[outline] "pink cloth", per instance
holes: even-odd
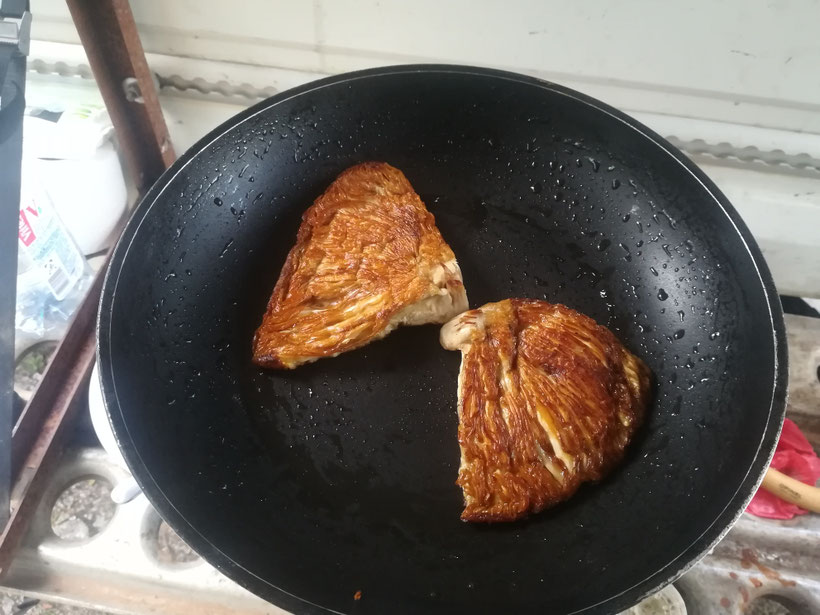
[[[820,460],[805,437],[793,421],[789,419],[785,419],[781,435],[770,466],[804,483],[814,486],[820,477]],[[790,519],[797,515],[808,512],[794,504],[789,503],[761,488],[755,494],[746,511],[756,516],[775,519]]]

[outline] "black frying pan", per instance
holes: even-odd
[[[781,312],[770,275],[750,234],[726,199],[696,167],[665,141],[624,114],[569,89],[510,73],[446,65],[379,69],[326,79],[280,94],[240,114],[195,145],[165,174],[138,207],[113,255],[100,306],[99,355],[104,393],[114,430],[135,476],[162,516],[206,559],[239,583],[286,609],[302,613],[607,613],[626,608],[677,577],[723,535],[745,506],[762,476],[777,438],[785,406],[786,346]],[[363,349],[288,372],[266,372],[251,365],[251,340],[304,211],[342,169],[365,160],[384,160],[402,169],[430,209],[460,262],[472,307],[508,297],[533,297],[566,304],[609,326],[656,374],[657,392],[649,417],[622,467],[603,483],[586,486],[567,503],[515,525],[480,526],[461,523],[455,410],[459,354],[442,350],[435,326],[405,328]]]

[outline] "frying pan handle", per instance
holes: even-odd
[[[820,513],[820,488],[811,486],[788,476],[773,468],[769,468],[763,480],[762,485],[763,488],[786,501],[797,505],[812,512]]]

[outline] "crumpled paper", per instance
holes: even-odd
[[[804,483],[814,486],[820,477],[820,460],[808,441],[794,422],[789,419],[785,419],[781,435],[772,460],[771,467]],[[790,519],[797,515],[809,512],[796,505],[785,501],[760,487],[745,511],[757,516],[774,519]]]

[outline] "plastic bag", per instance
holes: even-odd
[[[71,317],[85,295],[92,278],[91,269],[57,214],[45,191],[40,186],[29,162],[24,159],[21,183],[21,195],[18,224],[18,267],[15,322],[15,357],[38,341],[61,339]]]
[[[820,460],[814,451],[811,445],[793,421],[789,419],[785,419],[782,432],[770,466],[804,483],[814,486],[820,476]],[[757,516],[774,519],[790,519],[807,511],[794,504],[786,502],[775,495],[761,488],[755,495],[746,510],[750,513]]]

